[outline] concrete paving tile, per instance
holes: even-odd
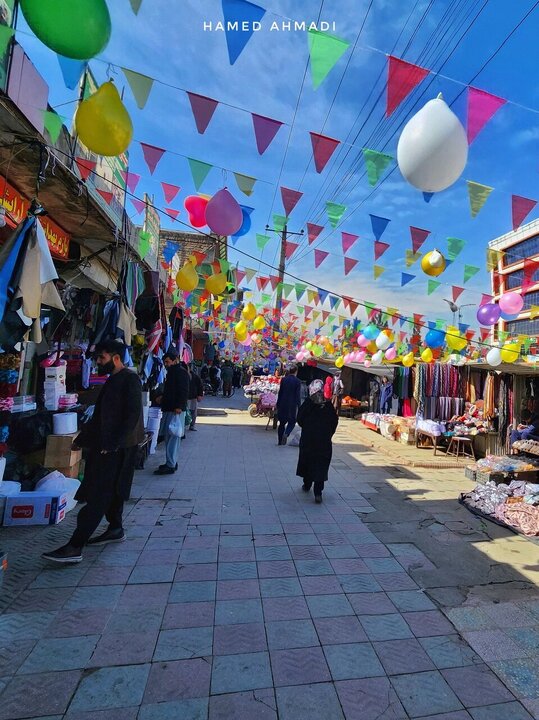
[[[483,608],[469,607],[462,607],[458,608],[452,608],[444,612],[455,627],[462,631],[473,631],[481,629],[491,629],[493,624],[492,618],[489,617]]]
[[[305,595],[316,595],[339,594],[343,591],[337,577],[333,575],[324,575],[322,576],[311,576],[301,577],[300,580],[303,591]]]
[[[219,551],[219,557],[218,555],[219,562],[225,563],[232,562],[246,562],[255,561],[255,551],[254,547],[238,548],[229,548],[220,546]]]
[[[276,703],[274,689],[260,689],[244,692],[220,695],[211,697],[209,707],[209,720],[243,720],[254,718],[258,720],[277,720]]]
[[[323,560],[327,558],[322,547],[318,545],[312,545],[310,546],[294,546],[290,548],[291,557],[295,560]]]
[[[105,633],[101,638],[88,664],[89,667],[100,667],[124,665],[134,665],[140,663],[147,663],[151,661],[158,635],[158,630],[148,631],[144,628],[144,632],[118,633]]]
[[[398,561],[390,557],[378,557],[376,558],[365,558],[364,562],[371,572],[377,575],[379,574],[398,573],[403,572],[403,567]]]
[[[259,580],[260,591],[261,597],[277,597],[296,596],[303,595],[304,592],[297,577],[282,577],[277,578],[267,578]]]
[[[295,565],[298,576],[308,576],[331,575],[336,574],[332,566],[328,560],[295,560]]]
[[[132,610],[150,608],[163,608],[167,603],[168,597],[170,592],[171,584],[163,583],[157,584],[148,584],[125,586],[117,603],[116,610]]]
[[[47,567],[40,573],[37,576],[29,586],[29,589],[49,588],[60,587],[73,587],[77,586],[82,578],[88,571],[87,565],[57,568],[55,567]]]
[[[401,639],[374,643],[374,648],[383,665],[387,675],[392,675],[432,670],[436,669],[432,661],[416,639]]]
[[[328,559],[343,559],[358,558],[359,556],[356,550],[353,545],[335,545],[333,546],[323,546],[324,553]]]
[[[377,677],[373,678],[339,681],[334,684],[347,720],[409,720],[395,691],[387,678]]]
[[[111,613],[106,624],[106,629],[107,633],[134,633],[140,630],[142,626],[146,632],[156,631],[160,629],[163,618],[164,611],[164,607],[150,607],[146,609],[118,609]]]
[[[422,611],[401,613],[416,637],[422,637],[446,635],[451,633],[453,629],[452,625],[447,620],[439,610],[431,610],[427,611]]]
[[[35,647],[20,668],[17,674],[35,674],[47,672],[83,669],[89,660],[99,639],[99,635],[90,635],[77,637],[46,639],[39,640]]]
[[[330,681],[331,677],[321,646],[293,649],[277,650],[270,652],[273,677],[275,687],[287,686],[291,684],[296,685]]]
[[[311,620],[302,620],[280,621],[266,623],[266,631],[269,650],[285,649],[316,646],[320,644],[315,628]]]
[[[272,679],[269,656],[267,652],[240,654],[214,657],[211,681],[211,695],[226,693],[243,692],[248,690],[261,689],[265,688],[272,684]]]
[[[78,584],[80,587],[87,586],[122,585],[127,582],[132,571],[132,567],[118,566],[111,567],[109,566],[97,565],[90,568]]]
[[[324,645],[364,642],[368,640],[367,636],[357,617],[348,615],[348,616],[333,617],[327,618],[314,618],[314,622],[320,641]]]
[[[266,631],[263,623],[247,623],[243,624],[214,626],[213,651],[214,655],[229,655],[239,653],[246,653],[267,651]]]
[[[216,562],[218,555],[218,548],[211,548],[207,549],[182,549],[178,562],[178,564],[184,565],[193,564],[203,564]]]
[[[256,559],[260,561],[290,560],[292,557],[290,550],[287,546],[271,546],[267,547],[256,547]]]
[[[24,718],[63,714],[80,680],[81,671],[75,670],[64,672],[50,672],[27,676],[19,675],[9,681],[1,695],[0,710],[0,720],[17,720]]]
[[[141,553],[136,565],[177,565],[181,550],[176,549],[145,550]]]
[[[410,629],[400,614],[386,614],[384,615],[364,615],[359,618],[362,625],[371,641],[380,641],[402,639],[413,637]]]
[[[411,590],[418,589],[417,585],[408,574],[401,572],[391,573],[376,574],[376,578],[382,588],[386,591]]]
[[[69,707],[70,713],[101,710],[136,706],[141,703],[150,668],[150,664],[99,669],[84,677],[81,682]]]
[[[430,610],[436,609],[436,607],[432,601],[428,598],[426,594],[420,591],[397,591],[393,592],[388,592],[388,596],[400,612],[408,612]]]
[[[533,658],[497,661],[489,663],[496,673],[512,692],[519,698],[528,698],[532,699],[539,698],[539,666],[537,661],[537,657]]]
[[[232,548],[240,548],[253,547],[253,539],[249,536],[221,536],[219,540],[219,547]],[[280,544],[285,544],[284,542]]]
[[[338,579],[344,592],[349,593],[370,593],[379,592],[383,589],[373,575],[365,575],[359,574],[355,575],[339,574]]]
[[[486,662],[497,660],[513,659],[529,655],[529,651],[511,639],[508,633],[498,629],[493,630],[481,630],[463,633],[463,637],[481,658]],[[528,628],[514,628],[527,632]],[[536,645],[537,650],[539,651],[539,645]]]
[[[445,635],[447,636],[428,637],[419,639],[420,643],[434,663],[438,669],[469,666],[481,663],[481,658],[474,652],[472,648],[457,635]]]
[[[178,582],[172,584],[168,600],[169,603],[191,602],[210,601],[215,600],[216,592],[216,581],[203,581],[201,582]]]
[[[295,546],[315,546],[320,545],[319,539],[317,537],[314,533],[304,533],[294,534],[286,534],[286,539],[290,547]]]
[[[76,588],[64,606],[64,610],[72,610],[86,608],[102,608],[114,610],[124,590],[124,585],[116,585],[114,586],[95,587],[93,586]]]
[[[381,543],[377,542],[376,543],[366,544],[356,543],[354,546],[359,556],[363,558],[380,558],[389,557],[390,553],[386,546]]]
[[[385,593],[356,593],[354,594],[349,594],[348,598],[355,612],[359,615],[378,615],[396,613],[396,608]]]
[[[259,581],[254,579],[248,579],[246,580],[219,580],[217,583],[217,600],[241,599],[260,598],[260,592]]]
[[[300,619],[309,619],[310,615],[308,607],[303,597],[294,596],[290,597],[278,597],[262,598],[265,622]]]
[[[257,570],[257,566],[255,562],[247,562],[225,563],[220,562],[218,566],[218,580],[235,580],[252,579],[258,577]]]
[[[367,642],[361,643],[352,643],[328,645],[324,646],[324,651],[331,674],[334,680],[360,679],[362,678],[385,676],[385,672],[371,644]]]
[[[208,698],[199,698],[152,704],[142,705],[138,716],[138,720],[177,720],[179,717],[182,720],[206,720],[208,712]]]
[[[19,595],[14,603],[7,609],[6,614],[31,613],[35,613],[59,610],[66,605],[76,588],[70,587],[61,587],[57,588],[41,588],[29,590],[25,590]]]
[[[212,655],[213,635],[213,627],[198,627],[194,628],[167,630],[160,631],[153,657],[153,662],[187,659]]]
[[[215,602],[196,602],[194,603],[181,603],[171,604],[166,607],[161,629],[171,629],[195,627],[206,627],[214,624]]]
[[[265,547],[282,546],[286,546],[287,542],[284,534],[278,534],[274,535],[254,535],[254,543],[255,547]]]
[[[470,667],[454,668],[441,671],[444,677],[466,708],[510,702],[514,699],[513,695],[487,666],[483,664]]]
[[[173,581],[198,581],[217,580],[217,563],[211,563],[187,565],[179,564]]]
[[[278,687],[276,691],[277,705],[280,720],[329,720],[344,720],[344,716],[334,687],[332,683],[319,683],[310,685],[283,687]]]
[[[154,663],[151,667],[144,693],[144,704],[150,704],[194,698],[205,698],[209,696],[211,669],[211,662],[206,659],[196,658],[194,659],[172,661],[161,663]]]
[[[469,709],[473,720],[505,720],[506,718],[512,720],[533,720],[532,717],[519,702],[515,702],[506,703]]]
[[[137,565],[133,570],[128,580],[128,584],[144,584],[169,583],[173,581],[176,571],[176,565]]]
[[[535,699],[528,699],[524,698],[526,699],[522,699],[522,703],[525,707],[530,713],[534,720],[539,720],[539,698]]]
[[[349,558],[347,559],[331,559],[330,562],[336,574],[342,575],[365,574],[371,574],[371,572],[368,568],[363,560],[359,558]]]
[[[327,617],[336,617],[340,616],[353,615],[354,611],[344,592],[339,594],[310,595],[305,597],[312,617],[314,618]]]
[[[263,618],[262,613],[262,604],[260,599],[248,599],[246,600],[220,600],[216,602],[215,613],[215,625],[224,625],[262,622]]]
[[[293,561],[280,560],[282,561],[262,561],[257,563],[258,569],[258,578],[294,577],[297,575],[296,566]]]
[[[532,655],[539,655],[539,627],[514,627],[516,628],[507,627],[504,631],[519,647],[527,651]]]
[[[520,627],[533,626],[537,624],[537,618],[520,607],[515,603],[503,603],[488,605],[483,605],[482,608],[485,612],[494,622],[499,628],[503,629],[507,627]]]
[[[458,698],[440,673],[436,671],[393,676],[391,682],[407,713],[413,718],[424,716],[428,713],[433,714],[447,713],[453,711],[463,709]]]
[[[14,675],[36,645],[37,640],[32,639],[15,641],[4,643],[0,646],[0,677]]]
[[[220,534],[223,535],[252,535],[252,528],[251,524],[222,524]]]
[[[50,624],[58,616],[54,610],[49,612],[9,613],[0,616],[0,643],[4,645],[16,640],[25,640],[38,639],[45,634]]]

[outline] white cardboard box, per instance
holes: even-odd
[[[66,493],[60,493],[52,496],[50,492],[23,492],[17,495],[6,497],[3,526],[46,525],[59,524],[65,517],[68,498]]]

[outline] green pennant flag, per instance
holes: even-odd
[[[289,284],[284,283],[283,286],[283,293],[286,299],[287,298],[288,298],[291,293],[294,289],[294,286]]]
[[[44,124],[45,128],[48,132],[51,139],[53,145],[55,145],[60,135],[63,124],[63,118],[55,112],[46,110],[43,112]]]
[[[526,337],[524,340],[524,349],[526,353],[528,352],[530,348],[535,342],[535,338],[531,337]]]
[[[332,202],[326,202],[326,207],[328,216],[330,223],[333,228],[337,227],[346,210],[346,206]]]
[[[376,306],[375,303],[368,302],[364,302],[364,309],[368,318],[370,315],[374,310]]]
[[[492,187],[471,181],[467,181],[468,192],[469,196],[470,207],[472,218],[475,218],[482,208],[493,189]]]
[[[188,158],[188,160],[193,180],[196,190],[198,191],[206,178],[208,174],[213,167],[213,165],[192,158]]]
[[[480,271],[480,267],[478,267],[474,266],[466,264],[464,266],[464,283],[465,283],[473,277]]]
[[[371,186],[376,185],[379,179],[393,158],[392,156],[371,149],[363,148],[363,154],[366,165],[368,179]]]
[[[0,25],[0,57],[4,57],[10,47],[11,41],[15,33],[14,28],[10,27],[6,25]]]
[[[509,333],[505,331],[499,331],[498,334],[499,341],[503,344],[507,339],[509,337]]]
[[[307,286],[303,284],[299,283],[295,284],[296,297],[298,302],[299,302],[305,293]]]
[[[441,284],[441,282],[432,279],[428,279],[428,295],[431,295]]]
[[[245,175],[240,173],[234,172],[234,174],[238,187],[246,196],[250,196],[252,194],[254,186],[256,182],[256,178]]]
[[[275,214],[273,216],[274,230],[277,232],[282,232],[289,219],[285,216]]]
[[[414,253],[411,249],[406,249],[405,253],[406,259],[406,267],[408,268],[410,267],[421,258],[421,253],[417,252]]]
[[[143,0],[130,0],[130,3],[134,13],[137,15],[140,9]]]
[[[264,250],[267,244],[271,239],[271,237],[266,235],[256,233],[257,246],[259,250]]]
[[[244,268],[244,271],[246,275],[247,282],[250,283],[256,275],[257,271],[253,269],[249,268]]]
[[[149,252],[150,248],[151,233],[144,231],[139,231],[139,244],[138,253],[143,260]]]
[[[464,240],[456,238],[447,238],[448,252],[448,257],[451,261],[455,260],[460,253],[463,249],[466,243]]]
[[[315,30],[309,30],[308,34],[308,38],[313,86],[315,90],[319,87],[332,69],[348,48],[350,43],[322,32]]]
[[[220,259],[222,260],[219,260],[221,271],[222,272],[227,274],[230,269],[230,262],[226,260]]]
[[[438,319],[434,322],[436,322],[436,329],[442,329],[446,325],[446,321],[443,319]]]
[[[378,265],[374,265],[373,272],[374,270],[374,279],[377,279],[385,272],[386,268]]]
[[[134,96],[139,109],[143,109],[146,104],[154,82],[153,78],[147,76],[125,68],[121,68],[126,78]]]
[[[272,296],[268,294],[262,293],[261,295],[262,303],[264,304],[268,304],[271,300],[271,298]]]

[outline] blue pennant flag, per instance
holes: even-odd
[[[329,294],[329,291],[324,290],[320,288],[317,288],[317,289],[321,302],[324,303],[327,298]]]
[[[401,273],[401,287],[405,286],[413,280],[414,280],[416,276],[408,273]]]
[[[234,64],[250,39],[254,31],[253,26],[253,22],[260,22],[266,12],[264,8],[256,5],[245,0],[222,0],[222,6],[224,18],[225,31],[230,64]],[[238,23],[239,30],[228,29],[230,23]],[[241,29],[244,22],[249,29],[245,31]]]
[[[468,330],[470,327],[470,325],[468,324],[459,323],[459,332],[463,334],[465,334]]]
[[[65,85],[68,89],[73,90],[77,88],[81,77],[87,66],[87,62],[76,60],[57,54],[58,61],[61,69]]]
[[[381,237],[390,222],[390,219],[385,218],[373,215],[370,215],[371,220],[372,230],[376,240],[380,240]]]
[[[335,309],[340,299],[340,298],[334,296],[330,296],[329,298],[330,302],[330,305],[332,309]]]
[[[434,194],[433,192],[423,192],[423,197],[425,202],[428,203],[429,203],[432,198]]]
[[[179,246],[176,242],[168,241],[165,246],[163,250],[163,257],[166,263],[171,263],[174,257],[179,250]]]

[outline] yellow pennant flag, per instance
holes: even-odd
[[[530,309],[530,319],[534,319],[538,317],[539,317],[539,306],[537,305],[532,305]]]
[[[497,270],[499,261],[503,258],[505,252],[498,250],[488,248],[487,251],[487,270],[490,272]]]
[[[422,257],[421,253],[417,252],[414,253],[411,249],[406,249],[406,267],[408,268],[410,267]]]
[[[485,203],[493,189],[492,187],[471,181],[467,181],[470,207],[472,218],[475,218]]]
[[[374,265],[374,278],[377,279],[385,272],[386,268],[378,265]]]

